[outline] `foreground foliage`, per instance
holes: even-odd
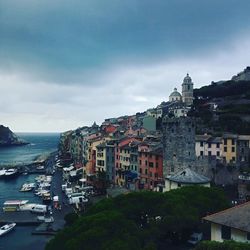
[[[250,244],[246,243],[242,243],[231,241],[226,241],[221,243],[212,241],[203,241],[194,249],[197,250],[250,250]]]
[[[49,242],[46,248],[48,250],[78,250],[83,249],[87,250],[94,249],[117,249],[121,250],[130,249],[158,249],[165,239],[178,240],[186,240],[192,231],[196,229],[200,222],[200,218],[206,215],[226,208],[229,204],[222,191],[215,188],[193,187],[185,187],[180,189],[171,191],[166,193],[146,192],[136,192],[125,195],[121,195],[115,198],[110,198],[102,200],[88,210],[85,215],[80,217],[70,226],[58,233],[54,239]]]

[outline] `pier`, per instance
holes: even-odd
[[[34,214],[29,211],[25,211],[9,212],[5,212],[1,211],[0,214],[0,223],[3,224],[14,222],[18,225],[28,226],[29,225],[37,225],[41,224],[41,222],[37,220],[37,214]]]

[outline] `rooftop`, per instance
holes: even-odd
[[[174,175],[167,178],[168,180],[180,183],[193,184],[201,184],[208,183],[211,181],[208,177],[201,175],[196,172],[192,171],[190,168],[186,168],[186,169],[180,171]]]
[[[214,214],[204,217],[203,219],[217,224],[224,225],[229,227],[238,229],[246,232],[250,232],[250,225],[249,220],[250,222],[250,202],[246,202],[246,203],[230,208]]]

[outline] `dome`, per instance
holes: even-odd
[[[177,90],[177,88],[174,88],[174,90],[170,95],[170,97],[181,97],[181,95]]]
[[[174,88],[174,91],[170,94],[169,99],[170,103],[171,102],[181,101],[182,100],[182,96],[177,90],[177,88]]]

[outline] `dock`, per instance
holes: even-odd
[[[14,212],[16,211],[10,212],[2,212],[1,210],[0,215],[0,223],[3,224],[14,222],[18,225],[26,226],[31,225],[39,225],[41,222],[37,220],[37,214],[34,214],[29,211],[20,211]]]

